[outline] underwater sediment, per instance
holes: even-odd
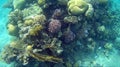
[[[7,29],[9,33],[13,38],[9,44],[5,47],[1,54],[1,58],[8,64],[13,62],[15,63],[14,67],[103,67],[106,65],[97,62],[95,58],[101,55],[108,59],[109,59],[109,54],[113,53],[113,47],[120,47],[120,46],[116,45],[117,46],[113,45],[112,41],[115,40],[119,40],[119,38],[116,39],[117,35],[114,35],[118,33],[113,34],[111,33],[115,30],[114,29],[110,29],[109,25],[110,26],[114,20],[108,20],[114,18],[112,12],[108,12],[109,8],[111,2],[107,0],[9,0],[9,2],[3,6],[6,8],[12,8],[12,9],[8,16],[9,20],[6,26]]]

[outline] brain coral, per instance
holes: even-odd
[[[77,15],[83,14],[88,8],[88,6],[87,2],[86,2],[82,0],[70,0],[68,3],[68,11],[70,14]]]

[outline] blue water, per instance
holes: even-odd
[[[10,42],[10,38],[11,38],[9,34],[8,33],[7,29],[6,28],[6,24],[8,20],[8,15],[11,9],[3,8],[2,9],[3,4],[8,0],[0,0],[0,53],[1,51],[4,47],[4,46]],[[0,62],[0,67],[11,67],[9,65],[3,62]]]
[[[11,38],[11,37],[8,33],[7,28],[6,30],[6,26],[8,19],[8,15],[11,9],[6,8],[2,8],[2,5],[6,2],[8,1],[6,0],[0,0],[0,52],[1,52],[5,45],[9,43]],[[113,11],[117,13],[117,17],[119,18],[120,16],[120,0],[109,0],[112,1],[112,7],[109,7],[109,11],[112,12]],[[114,54],[115,57],[111,59],[113,59],[112,62],[110,60],[109,64],[110,62],[111,66],[117,67],[120,67],[119,65],[120,65],[118,61],[116,64],[117,59],[115,58],[120,58],[119,56],[115,55]],[[9,64],[3,63],[5,62],[0,62],[0,67],[11,67],[11,65]],[[120,28],[117,27],[120,27],[120,26],[116,27],[118,26],[114,26],[118,33],[120,33]],[[102,62],[102,61],[106,59],[103,58],[102,60],[100,57],[100,61],[98,58],[98,61]],[[107,63],[106,60],[105,63]],[[114,62],[116,63],[111,63],[113,62]],[[117,20],[118,20],[118,19],[114,19]]]
[[[2,6],[6,1],[5,0],[1,0],[0,3],[0,48],[2,49],[5,45],[5,44],[9,42],[10,38],[10,36],[9,36],[6,28],[6,24],[8,20],[8,15],[10,11],[10,9],[4,8],[2,8]]]

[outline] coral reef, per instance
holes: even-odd
[[[115,38],[114,36],[111,36],[111,31],[109,28],[110,24],[109,19],[112,15],[107,14],[107,7],[105,8],[100,5],[108,4],[108,0],[97,0],[99,1],[91,0],[17,0],[12,0],[14,1],[10,1],[10,2],[14,9],[9,13],[9,18],[7,26],[8,32],[11,36],[14,36],[13,40],[6,46],[1,54],[3,60],[8,63],[15,62],[18,66],[15,67],[61,67],[59,66],[66,67],[78,67],[86,65],[93,67],[99,65],[97,66],[102,66],[98,63],[95,63],[95,59],[97,56],[98,58],[101,53],[107,57],[108,57],[109,52],[113,50],[113,44],[110,42],[108,42],[109,39],[114,40]],[[91,57],[96,57],[93,59],[88,59]],[[119,38],[117,39],[116,37],[116,42],[118,40],[119,42]],[[99,50],[104,49],[104,52]],[[7,5],[10,6],[10,5],[11,4]],[[95,54],[92,53],[95,52]]]

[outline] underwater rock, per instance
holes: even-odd
[[[81,67],[81,63],[83,63],[79,60],[73,64],[73,67]]]
[[[61,22],[59,20],[53,19],[52,19],[49,24],[48,27],[48,31],[51,33],[58,33],[56,32],[60,31],[61,27]]]
[[[60,9],[55,9],[55,10],[52,16],[53,19],[57,19],[61,17],[60,16],[62,15],[62,10]]]
[[[65,67],[62,63],[58,63],[53,66],[55,67]]]
[[[67,2],[70,0],[57,0],[58,2],[58,4],[63,5],[67,5]]]
[[[26,1],[24,0],[13,0],[13,3],[14,9],[22,9],[25,5]]]
[[[65,66],[68,67],[72,67],[72,62],[71,64],[68,60],[66,63],[65,61]]]
[[[73,41],[75,38],[75,34],[70,30],[68,30],[64,32],[63,35],[63,39],[65,43],[69,43]]]
[[[109,0],[98,0],[98,3],[101,5],[106,5],[107,4]]]

